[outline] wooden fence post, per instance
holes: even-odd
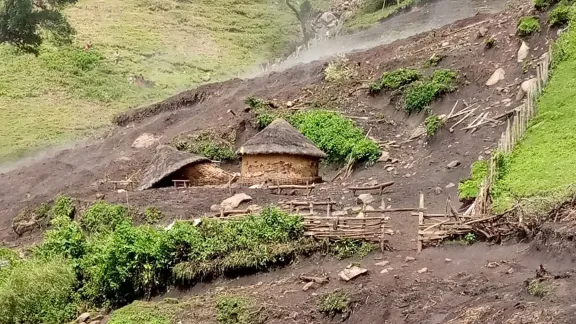
[[[418,222],[417,249],[418,254],[422,251],[423,245],[423,238],[420,234],[420,228],[424,223],[424,196],[423,192],[420,192],[419,197],[419,205]]]

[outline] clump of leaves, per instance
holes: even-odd
[[[479,188],[483,181],[486,177],[488,172],[488,165],[487,161],[480,161],[480,160],[473,163],[471,169],[471,177],[468,179],[458,184],[459,196],[459,200],[466,200],[473,199],[477,197]]]
[[[456,90],[455,82],[458,74],[454,71],[446,69],[439,69],[434,72],[430,80],[422,81],[418,81],[410,85],[406,91],[404,97],[404,110],[409,113],[420,112],[432,102],[436,98],[445,93],[451,92]]]
[[[494,37],[490,37],[486,39],[485,38],[484,44],[485,42],[485,47],[486,49],[490,49],[494,47],[496,44],[496,39],[492,38]]]
[[[175,147],[179,150],[202,155],[212,160],[223,161],[234,161],[237,157],[235,153],[234,138],[234,132],[229,132],[225,134],[218,134],[209,130],[199,132],[176,141]]]
[[[318,310],[322,313],[328,316],[334,316],[338,314],[342,315],[343,318],[349,314],[350,310],[350,298],[346,293],[342,292],[332,292],[321,297],[318,304]]]
[[[444,119],[440,118],[437,114],[433,114],[431,115],[425,119],[425,126],[427,134],[430,137],[434,136],[444,125],[445,123]]]
[[[418,71],[414,69],[401,68],[390,72],[385,72],[382,77],[372,83],[369,87],[370,93],[374,94],[379,92],[383,89],[391,90],[395,90],[409,84],[422,78],[422,74]]]
[[[538,17],[532,16],[527,16],[520,18],[518,25],[517,30],[518,35],[523,36],[528,36],[535,32],[539,32],[541,29]]]
[[[527,284],[527,292],[531,295],[535,296],[536,297],[542,298],[544,297],[550,292],[551,288],[548,284],[537,279],[536,279],[529,281]]]
[[[82,215],[80,223],[82,227],[90,232],[96,233],[109,232],[115,230],[116,226],[124,222],[132,222],[126,207],[119,205],[111,204],[101,201],[99,201],[91,205]]]
[[[534,7],[539,10],[545,10],[551,5],[550,0],[534,0]]]
[[[567,24],[570,20],[571,10],[571,6],[567,5],[568,4],[560,3],[556,8],[552,10],[549,16],[549,25],[552,26],[558,26]]]
[[[376,249],[375,245],[371,243],[359,240],[349,239],[340,239],[333,242],[327,242],[329,248],[329,252],[339,259],[345,259],[356,256],[356,257],[361,258],[365,257],[371,252]]]
[[[434,53],[425,63],[424,66],[426,68],[431,67],[435,67],[441,62],[444,57],[444,56]]]
[[[250,96],[246,98],[245,103],[250,106],[253,112],[255,113],[257,121],[258,128],[263,128],[269,125],[273,121],[277,118],[280,117],[278,113],[271,111],[269,104],[265,101],[259,98]]]
[[[356,126],[352,120],[345,117],[338,113],[321,110],[312,110],[301,112],[288,117],[287,120],[291,124],[323,151],[328,155],[328,161],[339,163],[350,161],[376,161],[380,156],[377,144],[366,136],[360,128]]]
[[[222,296],[218,298],[216,306],[217,310],[217,319],[219,323],[226,324],[248,324],[253,322],[251,317],[249,304],[246,299],[238,296]]]
[[[339,54],[330,62],[325,70],[325,81],[333,83],[341,83],[349,80],[353,78],[357,73],[356,69],[350,64],[348,58],[343,54]]]
[[[145,220],[147,224],[156,224],[159,220],[163,218],[163,214],[157,207],[151,206],[149,206],[145,209],[144,214]]]
[[[464,236],[464,239],[467,243],[469,245],[473,244],[476,240],[476,237],[474,233],[469,233]]]

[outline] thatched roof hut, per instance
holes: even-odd
[[[145,190],[157,186],[164,181],[169,186],[171,180],[189,180],[191,185],[219,184],[228,181],[229,175],[224,171],[212,165],[211,161],[205,157],[177,150],[171,146],[161,145],[157,147],[156,152],[144,174],[137,190]]]
[[[286,121],[282,119],[276,119],[268,126],[249,140],[237,150],[237,154],[242,155],[280,154],[315,157],[321,159],[326,158],[326,154],[315,146],[312,142]]]
[[[271,124],[248,141],[238,149],[237,154],[242,155],[241,182],[246,184],[267,182],[289,184],[321,182],[319,175],[319,161],[327,155],[316,147],[313,143],[287,122],[281,119],[276,119]]]

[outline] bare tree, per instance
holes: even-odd
[[[298,0],[286,0],[287,6],[293,11],[300,23],[303,35],[303,40],[307,47],[309,40],[315,35],[311,28],[309,23],[312,17],[313,10],[312,6],[308,0],[303,1],[298,6]]]

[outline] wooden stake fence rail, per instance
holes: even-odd
[[[488,173],[486,177],[479,188],[477,197],[465,215],[481,216],[490,214],[491,206],[490,195],[490,191],[496,179],[498,172],[497,168],[500,154],[507,154],[511,153],[520,139],[522,139],[528,128],[528,123],[537,114],[536,101],[541,94],[549,78],[549,68],[553,59],[553,53],[551,45],[549,51],[543,55],[542,60],[537,64],[536,69],[537,75],[527,92],[525,101],[521,106],[497,116],[495,119],[506,117],[506,129],[502,134],[498,144],[497,148],[488,161]]]
[[[303,189],[308,190],[307,195],[305,196],[309,196],[314,188],[315,188],[315,184],[313,184],[309,185],[308,183],[305,185],[277,185],[269,186],[266,188],[272,190],[273,193],[275,189],[277,195],[281,195],[283,190],[286,189],[295,189],[293,190]]]
[[[387,187],[391,186],[395,183],[392,181],[391,182],[381,183],[383,184],[378,184],[373,186],[359,187],[348,187],[348,190],[351,190],[354,196],[356,195],[356,191],[366,191],[379,189],[379,195],[381,196],[383,192],[383,189]]]

